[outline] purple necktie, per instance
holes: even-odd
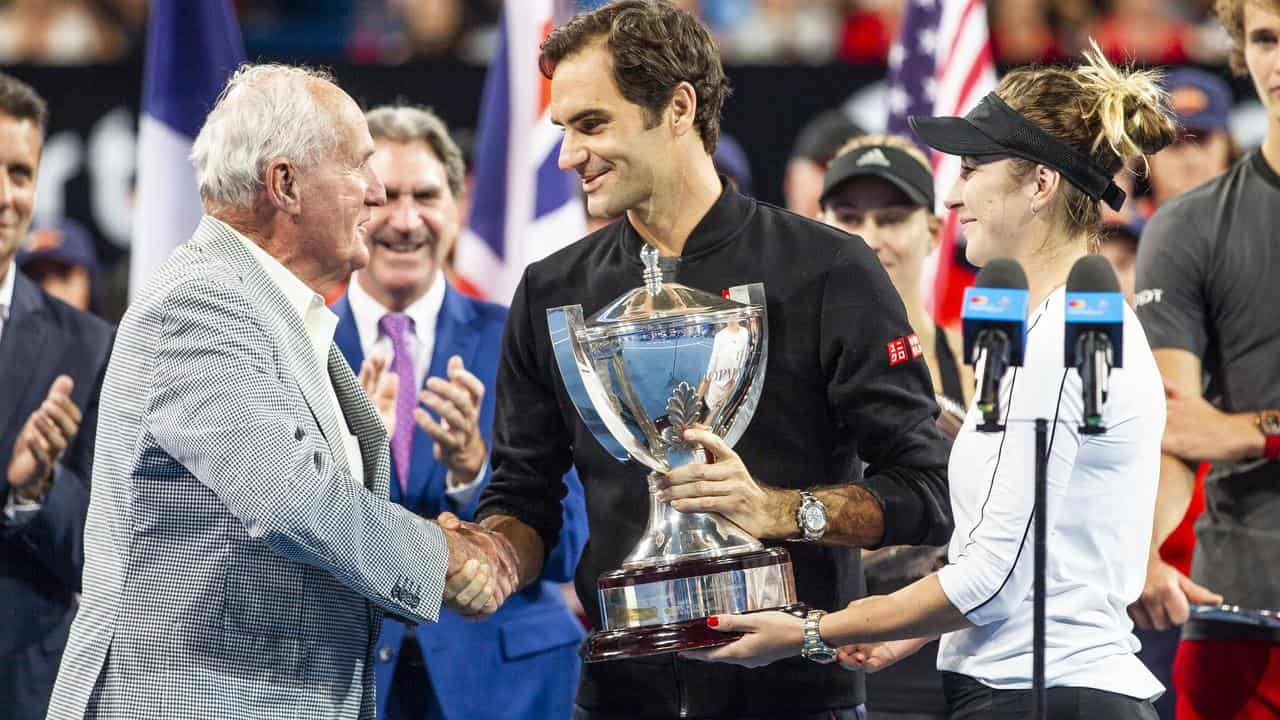
[[[388,313],[379,320],[379,328],[392,342],[394,354],[390,369],[399,378],[399,387],[396,399],[395,427],[390,440],[391,453],[394,460],[402,499],[408,496],[407,486],[416,424],[412,414],[416,404],[416,394],[414,364],[409,346],[409,335],[413,322],[407,315],[400,313]]]

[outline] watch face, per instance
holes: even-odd
[[[816,532],[825,529],[827,522],[826,514],[824,508],[819,504],[813,503],[807,505],[803,510],[801,515],[805,529],[811,532]]]
[[[1269,436],[1276,435],[1280,435],[1280,412],[1274,411],[1262,411],[1259,416],[1259,427],[1264,434]]]
[[[830,663],[836,661],[836,653],[831,649],[823,647],[821,648],[810,650],[808,656],[808,660],[822,664]]]

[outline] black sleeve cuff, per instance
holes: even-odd
[[[528,508],[519,508],[500,499],[483,498],[475,514],[475,522],[479,523],[489,516],[510,516],[529,526],[538,534],[543,544],[543,564],[547,563],[551,554],[559,543],[561,526],[563,520],[558,503],[554,520],[549,521],[542,513],[530,512]]]
[[[948,543],[954,527],[949,500],[945,471],[897,467],[886,469],[866,478],[863,485],[881,504],[885,534],[877,547],[897,545],[927,545],[940,546]]]

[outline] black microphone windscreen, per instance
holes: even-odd
[[[1020,289],[1024,290],[1028,288],[1028,283],[1024,270],[1016,261],[1006,258],[998,258],[987,263],[978,274],[975,280],[975,285],[981,287]]]
[[[1068,276],[1066,288],[1067,292],[1090,292],[1119,293],[1120,289],[1117,277],[1109,261],[1099,255],[1088,255],[1075,262]]]

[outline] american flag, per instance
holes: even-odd
[[[898,38],[891,50],[889,60],[889,132],[913,137],[906,121],[909,115],[962,116],[996,86],[996,77],[984,0],[909,0]],[[933,289],[929,300],[936,321],[945,326],[954,325],[959,319],[964,288],[973,283],[973,273],[963,261],[955,213],[946,212],[943,203],[959,175],[959,158],[932,152],[937,210],[944,218],[941,241],[934,257],[926,266],[924,287]]]
[[[539,45],[552,28],[555,19],[569,12],[553,0],[515,0],[505,3],[497,51],[487,71],[476,143],[475,188],[469,227],[460,240],[456,256],[457,284],[466,292],[508,304],[526,266],[586,235],[586,212],[576,188],[576,176],[557,167],[561,134],[549,119],[549,83],[538,68]]]

